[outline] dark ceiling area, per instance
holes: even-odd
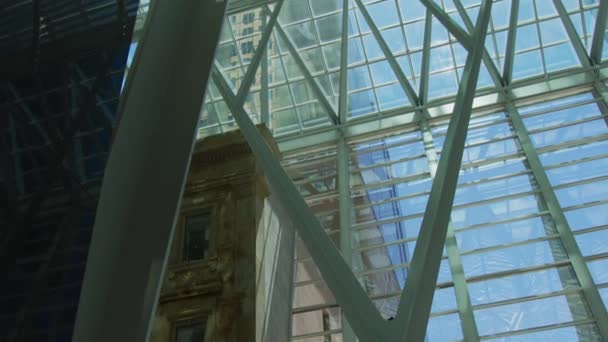
[[[117,117],[117,111],[136,12],[139,0],[13,0],[0,2],[0,270],[3,274],[0,284],[0,341],[70,341],[74,323],[99,191]]]

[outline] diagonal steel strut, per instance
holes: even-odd
[[[469,54],[457,97],[446,143],[447,148],[442,155],[425,215],[421,234],[412,264],[412,274],[402,295],[397,316],[394,321],[384,321],[352,272],[298,191],[253,124],[243,107],[243,97],[236,96],[216,64],[212,71],[214,81],[228,105],[244,136],[268,177],[271,187],[284,204],[298,231],[325,280],[361,341],[417,341],[423,341],[436,281],[459,170],[477,81],[492,4],[492,0],[484,0],[473,37],[474,43]],[[243,82],[240,88],[248,88],[251,82]]]
[[[492,0],[483,0],[473,37],[473,45],[467,58],[465,67],[457,95],[445,142],[445,149],[441,155],[422,223],[421,230],[413,256],[409,275],[403,292],[395,321],[400,329],[404,328],[403,333],[397,337],[401,340],[423,341],[426,331],[427,324],[444,245],[466,138],[469,121],[484,48],[484,43],[488,27],[491,12]]]

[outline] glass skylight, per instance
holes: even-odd
[[[598,0],[494,0],[477,87],[473,114],[469,125],[447,239],[440,266],[427,332],[427,341],[473,340],[506,341],[554,340],[559,341],[600,341],[603,320],[582,281],[591,276],[598,298],[608,304],[608,195],[607,67],[602,62],[608,55],[605,31],[596,37],[597,18],[605,18]],[[358,280],[385,320],[394,317],[408,276],[438,159],[444,151],[448,125],[480,10],[481,0],[348,0],[347,42],[342,46],[343,0],[276,0],[245,11],[228,14],[215,58],[217,67],[234,93],[249,90],[244,108],[255,123],[266,123],[285,152],[282,164],[336,246],[340,247],[341,224],[340,203],[346,200],[350,208],[349,238],[353,253],[345,256]],[[342,311],[302,242],[296,241],[292,333],[294,341],[343,341]],[[210,80],[201,114],[199,138],[239,128],[214,81]],[[347,159],[350,184],[347,194],[338,190],[338,161]],[[250,89],[240,89],[251,65],[258,65]],[[349,152],[339,160],[336,135],[343,138]],[[271,26],[273,12],[281,6],[277,23]],[[265,34],[270,36],[266,46],[259,46]]]

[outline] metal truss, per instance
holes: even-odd
[[[266,173],[272,187],[286,207],[299,233],[355,332],[361,341],[394,340],[405,340],[422,341],[425,335],[428,318],[449,219],[449,214],[455,191],[474,94],[470,89],[475,89],[484,48],[483,44],[489,23],[492,1],[485,0],[483,4],[474,35],[472,50],[467,59],[464,75],[456,100],[454,117],[451,121],[448,136],[447,148],[442,155],[425,215],[418,245],[413,258],[411,271],[394,321],[384,321],[333,244],[296,188],[271,152],[244,109],[244,97],[239,95],[249,88],[252,78],[242,83],[238,93],[234,94],[217,65],[213,68],[213,78],[240,127],[242,132]],[[345,174],[345,162],[342,156],[341,174]]]
[[[512,78],[514,57],[516,37],[517,33],[517,26],[519,11],[519,6],[520,0],[512,0],[507,38],[507,42],[503,72],[502,76],[505,84],[511,84]]]
[[[352,268],[352,256],[351,213],[352,207],[350,185],[350,150],[345,138],[342,130],[340,128],[340,135],[338,139],[337,146],[338,151],[337,158],[339,204],[340,238],[340,251],[345,260],[347,265]],[[347,121],[348,109],[347,93],[348,85],[348,52],[349,0],[342,0],[342,7],[341,25],[340,66],[341,69],[339,83],[338,117],[341,124]],[[342,322],[343,342],[356,342],[356,337],[354,331],[347,318],[343,317]]]
[[[607,25],[608,19],[608,2],[604,1],[600,1],[599,7],[597,15],[592,44],[590,55],[591,60],[595,64],[600,64],[604,46],[605,42]]]
[[[507,101],[506,106],[506,111],[525,156],[534,176],[549,212],[554,221],[557,230],[565,250],[568,255],[577,278],[583,290],[583,292],[593,316],[598,321],[597,325],[603,340],[608,340],[608,325],[601,322],[608,322],[608,315],[599,292],[593,281],[591,274],[579,248],[569,224],[559,202],[536,150],[533,145],[526,127],[516,107],[511,101]]]
[[[500,103],[504,98],[513,99],[519,96],[512,82],[519,0],[512,0],[504,68],[500,73],[483,44],[491,12],[491,4],[484,2],[478,18],[478,24],[475,28],[460,0],[454,2],[467,30],[463,29],[433,1],[421,0],[427,9],[425,24],[420,86],[417,95],[406,77],[362,1],[354,1],[416,112],[413,121],[417,121],[423,133],[432,170],[436,168],[436,153],[430,146],[432,139],[426,118],[431,116],[432,105],[428,103],[428,90],[431,26],[431,18],[436,17],[469,52],[465,71],[453,110],[452,129],[446,146],[455,146],[451,154],[443,153],[437,171],[422,230],[417,249],[408,283],[402,295],[400,308],[407,308],[414,311],[400,310],[395,320],[409,332],[408,337],[416,339],[423,338],[427,319],[434,288],[441,252],[435,255],[426,251],[441,250],[445,240],[453,276],[459,311],[467,341],[479,339],[453,230],[447,221],[438,217],[439,206],[443,217],[450,209],[462,152],[459,147],[464,141],[480,65],[472,66],[469,60],[476,56],[484,63],[495,85],[496,95]],[[362,132],[358,129],[348,130],[366,122],[347,121],[347,97],[348,3],[344,1],[342,22],[339,112],[327,111],[336,127],[325,130],[327,138],[338,142],[338,170],[341,222],[341,249],[347,265],[335,261],[338,255],[327,251],[332,242],[302,229],[301,236],[311,252],[324,277],[361,340],[398,336],[395,330],[373,328],[383,324],[374,313],[365,322],[357,312],[365,312],[370,304],[359,298],[363,295],[358,287],[343,284],[353,280],[346,269],[352,261],[350,241],[350,203],[348,146],[345,140],[352,132]],[[259,144],[257,133],[250,125],[242,107],[244,102],[243,89],[248,89],[251,82],[247,76],[236,95],[232,93],[217,65],[212,76],[241,128],[272,179],[281,179],[273,185],[289,195],[287,203],[295,203],[291,213],[307,228],[319,226],[316,221],[310,212],[304,209],[305,203],[293,193],[297,192],[275,160],[268,156],[261,158],[266,153],[260,146],[256,149],[253,145]],[[606,3],[600,5],[591,56],[587,54],[561,2],[553,0],[583,68],[595,72],[601,54],[605,31]],[[321,103],[326,109],[331,108],[322,91],[299,56],[295,46],[280,25],[276,23],[276,29]],[[589,302],[595,302],[594,317],[605,317],[605,310],[600,310],[597,289],[591,289]],[[577,275],[582,284],[588,284],[590,277],[585,264],[578,265]],[[252,62],[254,72],[264,57],[262,53],[256,53]],[[554,216],[564,215],[559,206],[548,204]],[[541,181],[540,185],[542,194],[553,191]],[[412,335],[413,326],[419,327],[417,335]],[[526,151],[527,158],[535,158],[531,151]],[[273,25],[267,25],[264,34],[273,29]],[[538,170],[533,170],[536,178],[541,177]],[[342,278],[341,284],[336,284],[334,278]],[[526,82],[519,82],[518,86],[526,88]],[[528,84],[534,84],[538,80],[530,80]],[[264,86],[262,92],[269,91]]]
[[[556,222],[561,239],[565,245],[594,316],[600,323],[608,321],[605,310],[567,222],[522,122],[513,103],[514,99],[591,82],[602,95],[607,93],[598,80],[608,74],[600,64],[605,35],[608,2],[600,2],[591,53],[587,53],[565,8],[559,0],[553,1],[583,68],[512,83],[519,6],[520,0],[512,0],[504,67],[500,72],[484,45],[491,14],[492,0],[483,0],[475,26],[460,1],[454,0],[457,11],[463,20],[466,29],[461,28],[434,0],[420,0],[426,8],[421,78],[417,94],[404,73],[362,0],[354,1],[409,100],[411,106],[382,114],[384,122],[377,124],[378,118],[347,119],[348,107],[347,79],[348,67],[348,0],[343,0],[339,92],[337,113],[288,35],[276,20],[284,1],[278,1],[263,31],[261,40],[238,91],[232,90],[217,64],[213,68],[211,76],[254,153],[260,162],[272,187],[285,205],[303,240],[347,319],[344,329],[344,339],[348,342],[355,338],[348,332],[351,326],[361,341],[423,341],[443,248],[446,244],[465,340],[480,340],[453,230],[449,222],[469,121],[474,100],[479,105],[506,105],[510,120],[550,213]],[[433,178],[433,184],[406,286],[402,294],[398,312],[394,320],[384,321],[350,269],[352,260],[349,149],[346,138],[357,134],[375,132],[394,125],[417,123],[421,129]],[[279,35],[320,103],[327,112],[333,125],[322,128],[290,146],[294,149],[323,142],[337,142],[338,158],[338,191],[340,199],[340,253],[326,234],[278,161],[272,154],[243,107],[258,67],[262,66],[262,122],[270,123],[268,72],[268,58],[265,47],[273,31]],[[430,60],[431,20],[434,16],[469,53],[456,98],[428,102]],[[445,106],[453,113],[444,149],[438,162],[428,122],[429,117],[446,111]],[[494,89],[475,92],[482,62],[494,82]],[[602,337],[608,341],[608,327],[600,327]],[[412,115],[403,115],[408,109]]]
[[[3,263],[12,261],[11,255],[15,253],[25,235],[47,197],[55,180],[61,173],[65,173],[69,175],[70,171],[62,165],[68,153],[72,148],[74,136],[83,125],[84,119],[96,108],[96,93],[111,66],[111,61],[108,57],[99,67],[94,84],[87,94],[85,102],[79,109],[79,111],[74,115],[70,112],[70,107],[65,107],[66,117],[66,127],[62,135],[57,137],[51,138],[48,133],[35,119],[30,109],[21,102],[22,110],[26,113],[33,122],[39,133],[45,141],[48,139],[51,146],[51,152],[48,161],[48,169],[44,180],[41,187],[29,202],[27,207],[22,216],[22,221],[16,227],[12,227],[5,238],[1,242],[2,246],[1,250]],[[69,79],[66,74],[64,96],[69,97],[68,91],[69,87]],[[11,87],[16,101],[20,100],[15,89]],[[19,151],[14,150],[15,158],[19,158]],[[72,181],[80,186],[79,181],[73,180]],[[43,93],[40,97],[46,97]],[[69,104],[68,99],[64,103]]]
[[[412,87],[391,51],[389,47],[365,6],[361,0],[355,0],[356,3],[360,11],[365,19],[377,42],[388,61],[399,82],[406,94],[410,103],[414,106],[420,105],[418,97],[415,92],[413,87]]]
[[[334,125],[339,124],[339,119],[334,109],[327,98],[317,80],[313,78],[304,61],[298,53],[294,43],[292,42],[290,38],[283,29],[280,24],[276,23],[276,29],[286,46],[297,65],[315,94],[317,98],[328,114],[330,119]]]
[[[472,305],[468,291],[462,262],[455,235],[454,229],[451,223],[448,223],[445,245],[453,281],[457,305],[463,331],[463,336],[465,341],[479,341],[479,335],[476,322],[473,313]],[[438,154],[434,146],[433,136],[428,122],[426,118],[421,118],[418,124],[422,133],[423,141],[432,179],[436,176],[438,161]]]
[[[471,50],[475,43],[475,39],[472,35],[476,28],[473,25],[464,8],[459,0],[453,0],[469,32],[464,31],[451,17],[441,9],[437,3],[431,0],[420,0],[446,28],[462,45],[466,49],[471,53]],[[482,59],[497,89],[503,87],[502,79],[498,70],[494,62],[487,51],[484,45]],[[428,75],[423,75],[423,77],[428,77]]]

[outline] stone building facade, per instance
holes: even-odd
[[[265,328],[271,315],[289,317],[290,300],[283,297],[290,292],[291,272],[291,262],[281,262],[277,258],[282,252],[290,260],[288,251],[293,251],[293,234],[291,228],[283,216],[279,217],[273,206],[267,183],[261,171],[242,136],[238,131],[207,138],[196,145],[176,227],[150,338],[152,342],[224,341],[229,342],[270,341]],[[268,131],[260,126],[261,131],[274,151],[279,153]],[[272,298],[280,298],[281,303],[272,303]],[[271,295],[276,290],[281,296]]]

